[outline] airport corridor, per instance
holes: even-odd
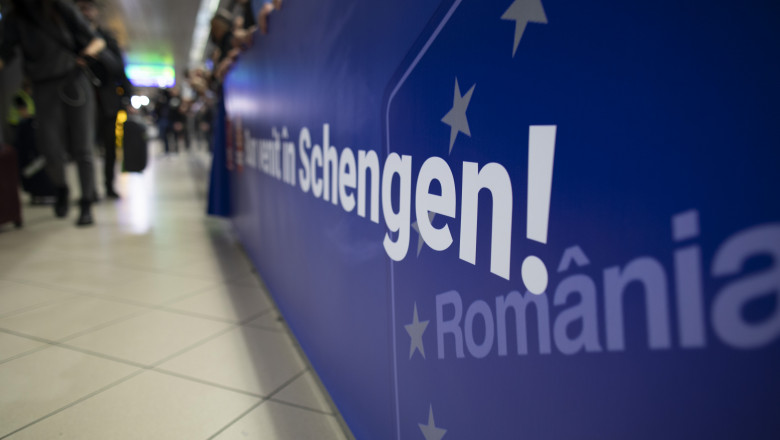
[[[167,156],[157,155],[142,174],[121,174],[117,179],[120,201],[104,199],[94,206],[95,226],[83,228],[73,226],[78,209],[73,205],[67,219],[55,219],[51,206],[32,206],[23,198],[24,228],[18,229],[7,223],[0,231],[0,439],[297,439],[347,439],[331,405],[233,234],[229,222],[204,215],[210,155],[200,151]],[[75,170],[69,169],[72,188],[77,190]]]

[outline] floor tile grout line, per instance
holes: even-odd
[[[47,343],[51,346],[55,346],[111,361],[120,363],[139,369],[123,380],[119,380],[66,405],[47,415],[40,418],[0,438],[1,440],[33,425],[47,418],[65,410],[94,396],[110,389],[137,375],[147,371],[154,371],[162,374],[164,372],[156,369],[161,364],[228,332],[241,327],[240,325],[236,324],[204,339],[152,364],[146,365],[88,350],[62,343],[52,341]],[[184,376],[173,375],[182,379],[217,387],[227,391],[237,392],[243,394],[262,399],[261,402],[265,400],[262,396],[258,396],[250,393],[244,392],[204,381],[197,380]],[[295,378],[306,371],[306,370],[296,375]],[[279,391],[277,388],[271,395]],[[49,347],[44,345],[41,350]]]
[[[252,405],[246,410],[240,414],[221,428],[216,432],[207,438],[207,440],[212,440],[214,439],[236,423],[243,418],[267,401],[267,399],[262,399],[259,401]]]
[[[51,345],[72,351],[74,351],[91,356],[133,367],[147,370],[150,369],[149,365],[106,354],[64,343],[60,343]]]
[[[292,407],[299,409],[306,410],[318,414],[329,416],[334,416],[333,412],[329,412],[295,403],[282,400],[275,398],[267,398],[268,401]]]
[[[161,374],[165,374],[194,382],[261,399],[259,403],[251,409],[247,413],[265,401],[270,399],[286,387],[309,371],[309,367],[305,367],[279,386],[266,397],[249,392],[232,388],[169,371],[157,367],[168,361],[228,332],[243,327],[239,325],[233,325],[222,331],[208,337],[152,364],[146,365],[88,350],[62,343],[54,342],[49,345],[80,352],[92,356],[124,364],[139,369],[131,376],[135,376],[146,371],[153,371]],[[70,407],[122,383],[124,379],[109,386],[104,387],[45,416],[9,434],[10,436]],[[320,413],[320,411],[304,407],[301,409],[308,409]],[[231,423],[231,425],[240,419],[243,415]],[[230,426],[230,424],[222,429],[220,433]],[[327,415],[334,414],[321,413]]]
[[[73,287],[55,285],[45,282],[39,282],[35,280],[23,279],[14,279],[0,278],[2,280],[33,287],[44,288],[49,290],[80,295],[101,295],[110,297],[112,295],[85,291],[85,290]],[[249,272],[227,278],[216,279],[212,277],[197,277],[196,280],[210,283],[209,286],[198,290],[199,291],[217,287],[226,284],[230,285],[232,280],[233,281],[255,273],[251,269]],[[189,280],[194,277],[183,274],[172,273],[167,271],[153,270],[143,270],[129,269],[132,271],[143,272],[148,275],[155,275],[168,276],[172,278],[179,278],[183,280]],[[125,287],[132,284],[134,280],[111,287],[115,288]],[[121,269],[128,270],[125,266],[109,264],[109,266],[115,269]],[[94,263],[94,261],[77,260],[77,262],[84,263]]]
[[[106,262],[105,260],[86,257],[77,253],[72,253],[66,250],[55,248],[54,251],[68,256],[71,260],[79,263],[92,264],[100,264],[104,266],[109,266],[113,268],[127,270],[134,272],[142,272],[152,274],[161,274],[189,280],[190,276],[180,273],[172,272],[167,269],[159,269],[141,265],[118,261],[110,261]],[[155,246],[143,244],[133,244],[129,246],[136,248],[133,250],[143,250],[152,248]],[[126,246],[130,245],[123,243],[114,243],[114,245],[119,244]],[[236,245],[236,249],[240,251],[240,247]],[[251,273],[251,265],[250,270]]]
[[[254,315],[244,319],[236,323],[219,319],[214,320],[232,325],[224,330],[204,339],[181,350],[159,361],[151,366],[136,364],[130,364],[126,361],[97,353],[84,350],[83,353],[101,357],[105,359],[124,363],[141,369],[132,375],[134,376],[142,373],[145,371],[154,371],[161,372],[163,369],[157,369],[156,366],[197,347],[236,328],[240,328],[244,327],[277,333],[287,333],[289,337],[292,337],[294,343],[297,347],[297,340],[286,326],[282,329],[274,328],[267,328],[260,325],[254,325],[249,323],[262,316],[279,310],[273,306]],[[186,297],[193,296],[203,292],[201,290],[174,298],[167,302],[155,305],[151,305],[143,303],[139,303],[129,300],[124,301],[120,298],[93,292],[76,291],[72,288],[66,288],[67,292],[85,296],[120,302],[145,308],[149,311],[158,310],[186,315],[198,318],[210,319],[212,317],[170,309],[169,305],[186,298]],[[310,367],[307,367],[292,378],[279,387],[267,398],[260,396],[248,394],[253,397],[257,397],[263,399],[238,418],[233,423],[264,402],[270,400],[276,402],[326,415],[330,414],[321,411],[270,398],[278,393],[308,371]],[[210,287],[203,287],[203,291],[220,285],[243,286],[240,281],[250,276],[259,277],[259,274],[254,270],[248,271],[250,272],[238,274],[234,276],[223,278],[218,280],[210,279],[203,281],[212,281],[216,284]],[[145,268],[130,267],[131,270],[148,273],[154,273],[169,276],[184,278],[186,275],[167,272],[157,269],[149,270]],[[80,333],[69,337],[59,342],[44,342],[50,346],[51,345],[82,351],[76,347],[69,346],[63,342],[80,336]],[[220,387],[229,391],[240,392],[242,391],[224,387],[208,382],[180,376],[183,379],[193,380],[207,385]],[[83,332],[85,334],[94,331],[98,331],[103,328],[115,324],[113,323],[105,323],[104,325],[88,329]],[[144,314],[145,310],[139,312],[127,318],[127,319]],[[78,258],[79,261],[93,263],[95,261],[86,261],[87,257]],[[126,266],[118,266],[112,262],[109,266],[128,269]],[[247,285],[247,287],[265,290],[262,286],[251,286]],[[36,286],[51,289],[52,287],[45,285],[31,284]],[[234,243],[234,247],[241,251],[240,243]],[[216,436],[229,426],[228,425],[212,437]],[[244,251],[243,257],[251,262]],[[52,415],[65,409],[63,408],[51,414]],[[96,395],[102,391],[99,390],[92,395]],[[79,402],[75,402],[68,406],[76,405]],[[80,401],[84,401],[91,396],[88,396]],[[48,348],[45,346],[40,348],[43,349]],[[305,356],[302,360],[306,361]],[[300,356],[300,348],[298,351]]]
[[[189,351],[199,347],[216,338],[226,334],[233,330],[240,329],[245,321],[255,319],[263,314],[265,312],[261,312],[234,324],[229,324],[226,328],[180,350],[154,363],[149,365],[150,369],[153,369],[163,364],[168,361],[177,357]]]
[[[161,307],[158,311],[162,311],[188,317],[202,319],[211,321],[216,322],[228,324],[237,324],[238,321],[234,319],[230,319],[213,316],[206,315],[188,311],[180,310],[168,307]]]
[[[224,329],[209,336],[167,356],[149,365],[151,369],[155,368],[170,360],[171,360],[189,351],[199,347],[212,340],[218,337],[228,333],[240,327],[237,323],[233,325],[229,325]]]
[[[253,321],[259,318],[275,311],[278,311],[273,304],[267,309],[249,316],[241,320],[236,323],[239,327],[247,326],[249,322]]]
[[[143,307],[155,310],[160,310],[173,311],[166,308],[177,302],[208,292],[224,285],[225,283],[216,282],[215,284],[209,284],[205,287],[198,288],[198,289],[188,293],[183,294],[157,304],[152,304],[121,297],[107,293],[89,293],[85,292],[80,294],[80,295],[114,302]]]
[[[236,418],[223,427],[218,431],[207,439],[212,440],[229,428],[262,404],[269,400],[277,393],[298,378],[304,374],[309,370],[305,367],[304,370],[298,373],[294,376],[285,382],[279,387],[271,393],[265,398],[260,401],[241,414]]]
[[[164,304],[158,305],[152,305],[105,298],[101,294],[85,293],[80,295],[51,302],[47,305],[52,305],[58,302],[63,302],[81,297],[85,297],[97,299],[104,299],[115,302],[144,308],[144,309],[89,328],[56,340],[51,340],[19,332],[17,335],[15,331],[5,328],[0,322],[0,331],[6,331],[7,333],[32,339],[39,338],[42,342],[54,345],[60,343],[64,343],[71,340],[112,326],[155,311],[162,311],[200,319],[204,319],[216,322],[238,326],[242,325],[249,321],[256,319],[275,309],[271,307],[260,312],[238,321],[212,317],[168,308]],[[204,292],[193,292],[193,296]]]
[[[300,345],[288,323],[285,319],[282,323],[283,331],[294,341],[293,345],[300,358],[307,365],[307,369],[310,370],[319,388],[326,400],[328,405],[331,409],[346,438],[351,439],[355,438],[343,416],[333,400],[324,384],[309,360],[308,356]],[[272,304],[277,311],[279,310],[278,306],[270,291],[268,296]],[[264,287],[265,283],[258,271],[254,275]],[[272,394],[269,398],[273,397]]]
[[[8,334],[15,336],[24,338],[47,344],[53,345],[57,343],[55,340],[53,340],[33,335],[27,334],[10,329],[0,327],[0,332]]]
[[[159,304],[155,304],[123,298],[115,295],[98,293],[86,293],[82,296],[98,299],[129,305],[141,307],[152,309],[159,309],[169,302],[167,301]],[[177,297],[175,299],[184,298],[182,297]],[[194,294],[202,293],[203,292],[198,292]]]
[[[212,335],[185,348],[152,364],[145,364],[132,361],[127,359],[116,357],[103,353],[86,349],[66,343],[73,338],[68,338],[61,340],[51,340],[13,331],[8,329],[0,328],[0,332],[37,341],[47,345],[35,350],[28,351],[25,355],[28,355],[46,348],[53,346],[74,351],[108,360],[125,364],[136,368],[153,369],[160,363],[165,362],[176,356],[200,345],[215,337],[219,336],[232,329],[240,327],[236,324],[225,329],[214,335]],[[23,357],[21,354],[5,360],[0,361],[0,365],[10,361]],[[141,311],[138,315],[145,313]],[[84,335],[76,335],[76,337]]]
[[[160,365],[190,350],[198,347],[213,339],[222,335],[238,327],[237,325],[233,325],[183,348],[167,356],[152,363],[144,364],[125,359],[86,349],[73,345],[64,342],[51,344],[64,348],[109,360],[148,370],[153,370]]]
[[[243,318],[239,320],[219,317],[216,316],[203,314],[195,312],[190,312],[185,310],[175,309],[169,306],[163,306],[160,310],[178,314],[195,318],[200,318],[220,322],[231,324],[237,324],[246,320],[248,318]],[[256,319],[274,309],[271,307],[266,308],[268,309],[264,309],[258,314],[252,315],[252,319]]]
[[[0,333],[5,333],[10,335],[19,337],[35,341],[45,345],[18,354],[3,360],[0,360],[0,366],[4,364],[21,358],[35,353],[51,347],[51,346],[55,346],[58,344],[55,342],[47,339],[21,333],[8,329],[0,328]]]
[[[53,340],[0,327],[0,332],[36,341],[47,345],[15,355],[7,359],[0,360],[0,365],[20,358],[44,349],[48,346],[56,346],[77,351],[110,360],[124,363],[136,367],[153,368],[158,364],[152,364],[148,365],[113,357],[109,355],[84,349],[78,347],[67,343],[67,342],[79,337],[98,331],[137,317],[157,311],[167,311],[163,309],[148,308],[148,310],[142,310],[127,316],[119,318],[57,340]],[[175,353],[171,356],[175,357],[208,341],[213,337],[219,336],[233,329],[243,327],[249,322],[262,316],[274,310],[272,307],[268,309],[254,314],[240,321],[234,321],[230,322],[218,321],[229,325],[224,331],[197,342],[193,345],[184,348],[183,351]],[[167,362],[171,357],[170,356],[157,363]],[[268,329],[260,329],[269,331]]]
[[[81,331],[56,340],[56,342],[62,344],[77,338],[83,336],[108,328],[121,323],[144,315],[153,313],[155,309],[145,309],[143,310],[136,311],[124,316],[119,317],[111,321],[105,322]]]
[[[39,282],[34,280],[22,279],[15,279],[10,281],[24,282],[26,284],[38,287],[44,287],[52,289],[60,289],[68,291],[72,291],[88,293],[93,293],[91,292],[86,292],[83,290],[71,287],[65,286],[61,286],[45,282]],[[112,265],[109,265],[111,268],[116,269],[128,270],[134,272],[142,272],[149,273],[145,271],[141,271],[133,269],[128,269],[125,267],[116,267]],[[88,264],[94,265],[99,262],[91,261],[86,261],[73,258],[73,260],[79,263]],[[119,283],[111,287],[121,287],[125,285],[134,282],[132,281],[128,281],[124,283]],[[104,263],[103,266],[107,266]]]
[[[264,326],[260,324],[255,324],[247,323],[243,325],[243,326],[256,329],[270,331],[278,333],[286,334],[286,332],[284,329],[274,328],[270,326]]]
[[[267,399],[271,399],[282,390],[296,380],[301,377],[307,372],[309,371],[309,367],[305,367],[293,376],[278,387],[275,390],[268,394]]]
[[[16,279],[8,281],[12,281],[32,287],[44,288],[52,290],[56,289],[61,293],[67,293],[76,295],[83,296],[100,295],[93,292],[88,292],[84,290],[66,286],[54,286],[50,284],[35,281],[31,280],[21,280]]]
[[[19,353],[6,359],[0,360],[0,366],[8,362],[10,362],[35,353],[41,351],[45,349],[50,348],[51,345],[44,345]]]
[[[81,295],[71,294],[74,296],[69,296],[45,301],[27,306],[23,307],[23,308],[7,312],[3,314],[0,314],[0,320],[12,317],[15,315],[20,314],[50,305],[52,305],[72,299],[80,296]],[[60,292],[56,295],[61,295],[65,294],[65,292]]]
[[[231,387],[192,376],[157,367],[148,368],[148,370],[185,380],[202,384],[245,395],[262,399],[267,399],[268,397],[262,394],[252,392]]]
[[[88,394],[65,405],[52,412],[33,421],[1,437],[0,440],[5,439],[38,423],[85,401],[125,382],[141,374],[146,370],[141,368],[124,377]]]

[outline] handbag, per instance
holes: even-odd
[[[84,68],[85,72],[93,84],[98,87],[102,84],[109,84],[116,80],[124,75],[124,69],[123,62],[110,50],[106,47],[97,54],[96,58],[85,58],[87,64]]]
[[[124,73],[123,61],[113,53],[106,46],[93,58],[88,57],[84,60],[88,63],[82,68],[90,81],[95,87],[99,87],[102,83],[106,83],[112,78],[121,77]],[[77,58],[81,56],[75,48],[60,39],[57,35],[53,34],[50,30],[37,20],[30,21],[44,34],[60,46],[72,54]]]

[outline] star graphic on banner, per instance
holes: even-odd
[[[411,339],[409,359],[411,359],[416,349],[419,352],[425,360],[425,354],[422,336],[428,325],[429,320],[419,321],[416,303],[414,303],[413,318],[412,323],[404,326]]]
[[[426,425],[418,423],[418,425],[422,433],[426,440],[441,440],[444,435],[446,434],[447,430],[440,428],[435,426],[434,417],[432,409],[430,405],[429,410],[428,424]]]
[[[500,18],[503,20],[510,20],[515,21],[515,28],[513,52],[512,56],[514,56],[527,24],[531,22],[544,24],[548,23],[547,18],[540,0],[515,0]]]
[[[470,137],[470,131],[466,115],[466,111],[473,93],[476,83],[471,87],[465,95],[461,95],[457,78],[456,77],[454,91],[453,106],[451,110],[440,120],[451,127],[449,150],[451,152],[458,133],[461,132]]]
[[[419,257],[423,246],[425,243],[422,238],[417,220],[411,224],[412,229],[413,229],[417,232],[418,236],[417,256]],[[428,211],[429,222],[432,223],[436,215],[436,213]]]

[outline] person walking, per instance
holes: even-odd
[[[119,110],[123,107],[122,102],[123,96],[130,96],[132,87],[124,73],[124,66],[122,54],[118,44],[109,31],[99,26],[100,13],[96,0],[77,0],[76,5],[93,31],[106,42],[106,50],[110,51],[122,68],[117,72],[111,72],[99,64],[95,66],[94,72],[100,83],[95,89],[97,100],[97,139],[104,152],[104,177],[106,197],[114,199],[121,198],[115,190],[114,181],[116,162],[116,121]],[[118,94],[117,90],[121,90],[122,94]]]
[[[14,58],[16,46],[21,48],[24,71],[33,84],[33,94],[38,120],[38,131],[37,142],[39,150],[45,157],[47,170],[57,189],[54,211],[57,217],[66,217],[69,209],[69,191],[65,177],[65,166],[68,151],[77,164],[81,192],[80,213],[76,223],[79,227],[94,224],[90,206],[94,198],[93,144],[95,116],[95,103],[93,87],[83,70],[88,64],[90,59],[95,59],[105,47],[105,42],[92,30],[72,4],[61,0],[12,0],[13,9],[4,17],[3,36],[0,46],[0,70]]]

